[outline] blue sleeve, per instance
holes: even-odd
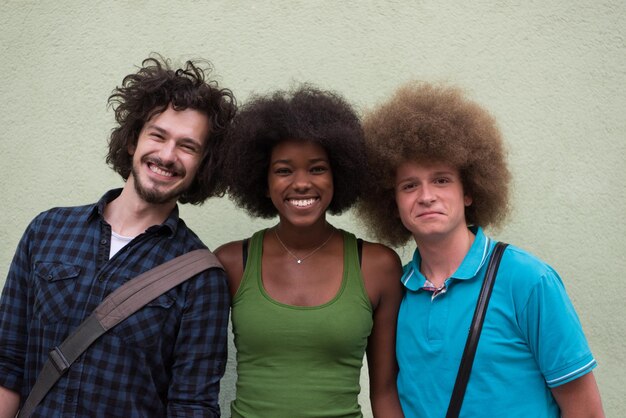
[[[167,407],[168,417],[220,417],[218,400],[220,380],[224,373],[227,357],[227,332],[230,303],[230,297],[226,276],[223,270],[214,268],[202,273],[190,283],[187,294],[187,301],[177,337]]]
[[[28,323],[28,282],[31,272],[31,254],[30,247],[34,237],[39,218],[36,218],[29,226],[19,242],[7,276],[0,300],[0,386],[20,393],[22,389],[26,351]]]
[[[530,348],[549,387],[555,387],[576,379],[589,372],[596,366],[596,362],[591,352],[584,334],[578,317],[559,276],[551,267],[545,265],[546,269],[541,274],[541,278],[536,282],[531,290],[527,303],[520,315],[520,327],[525,334]]]

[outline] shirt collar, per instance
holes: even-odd
[[[122,188],[108,190],[100,199],[99,201],[93,204],[92,208],[88,213],[88,220],[91,220],[97,217],[104,220],[104,210],[107,204],[117,198],[122,193]],[[176,205],[167,218],[162,224],[149,227],[145,232],[150,232],[163,231],[168,234],[170,238],[173,237],[177,230],[179,219],[179,214],[178,205]]]
[[[456,279],[465,280],[475,277],[488,258],[489,254],[491,240],[484,233],[481,227],[470,227],[470,229],[475,235],[474,241],[468,252],[465,256],[461,264],[451,277]],[[404,268],[404,272],[401,281],[407,289],[417,291],[423,287],[426,277],[420,272],[421,258],[417,247],[411,261]]]

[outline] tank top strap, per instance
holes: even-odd
[[[239,289],[235,295],[234,299],[239,299],[239,296],[247,291],[252,286],[257,286],[256,278],[260,277],[262,253],[263,247],[262,249],[264,235],[267,229],[256,231],[248,241],[248,249],[247,259]]]
[[[254,265],[260,265],[262,254],[262,249],[264,236],[267,229],[256,231],[249,240],[248,255],[248,260],[246,264],[245,269]]]
[[[341,229],[343,235],[344,247],[344,263],[350,263],[350,268],[358,267],[358,257],[357,240],[354,234]],[[356,261],[356,265],[354,265],[353,261]]]
[[[364,281],[359,260],[357,241],[355,235],[347,231],[341,230],[344,238],[344,268],[346,271],[346,279],[347,281],[345,291],[347,295],[357,295],[368,305],[370,305],[370,301],[365,288]]]

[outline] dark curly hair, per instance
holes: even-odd
[[[142,61],[142,66],[137,73],[127,75],[123,80],[122,85],[114,89],[108,100],[109,105],[113,107],[116,121],[119,125],[112,130],[106,162],[127,181],[132,168],[132,156],[128,153],[129,145],[136,145],[140,131],[149,119],[165,110],[170,105],[176,110],[194,109],[207,115],[210,121],[210,132],[206,142],[202,161],[192,185],[178,198],[181,203],[202,204],[208,197],[225,194],[225,185],[220,175],[222,151],[220,152],[225,132],[236,112],[236,101],[230,89],[220,89],[217,82],[205,79],[212,70],[210,63],[203,61],[206,65],[206,69],[201,68],[197,62],[187,61],[184,67],[176,70],[171,69],[169,61],[156,54]]]
[[[277,215],[277,211],[267,194],[268,186],[268,172],[272,149],[279,143],[286,140],[304,140],[318,144],[326,150],[333,174],[334,194],[328,209],[331,214],[339,214],[354,204],[363,188],[362,175],[366,165],[363,133],[358,116],[348,102],[335,92],[321,90],[308,84],[304,84],[287,91],[278,91],[265,96],[254,96],[243,106],[234,120],[228,138],[228,150],[224,170],[228,185],[228,194],[234,202],[254,217],[271,218]]]
[[[501,134],[493,117],[479,105],[465,98],[463,91],[455,87],[422,83],[410,83],[401,87],[390,99],[365,116],[363,125],[366,139],[370,178],[368,192],[359,205],[357,211],[365,225],[376,238],[393,246],[401,246],[410,239],[411,234],[403,225],[398,215],[394,191],[396,168],[405,161],[429,162],[441,162],[452,165],[459,170],[465,193],[472,198],[472,204],[465,209],[466,220],[469,225],[497,227],[503,222],[509,212],[509,189],[510,175]]]

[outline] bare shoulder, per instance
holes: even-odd
[[[228,277],[231,294],[234,296],[239,286],[244,271],[243,260],[243,240],[233,241],[219,246],[214,252],[224,267]]]
[[[400,259],[396,252],[388,247],[381,244],[363,241],[363,245],[361,269],[366,290],[372,304],[375,310],[380,305],[381,301],[390,301],[392,305],[397,305],[401,296],[401,285],[400,280],[402,273],[402,268]]]
[[[242,239],[237,241],[232,241],[221,245],[213,252],[219,259],[223,264],[229,264],[234,261],[235,258],[239,256],[239,260],[241,260],[242,250]]]
[[[400,259],[396,252],[390,248],[382,244],[363,241],[362,266],[364,273],[381,274],[392,274],[401,275],[402,268]]]

